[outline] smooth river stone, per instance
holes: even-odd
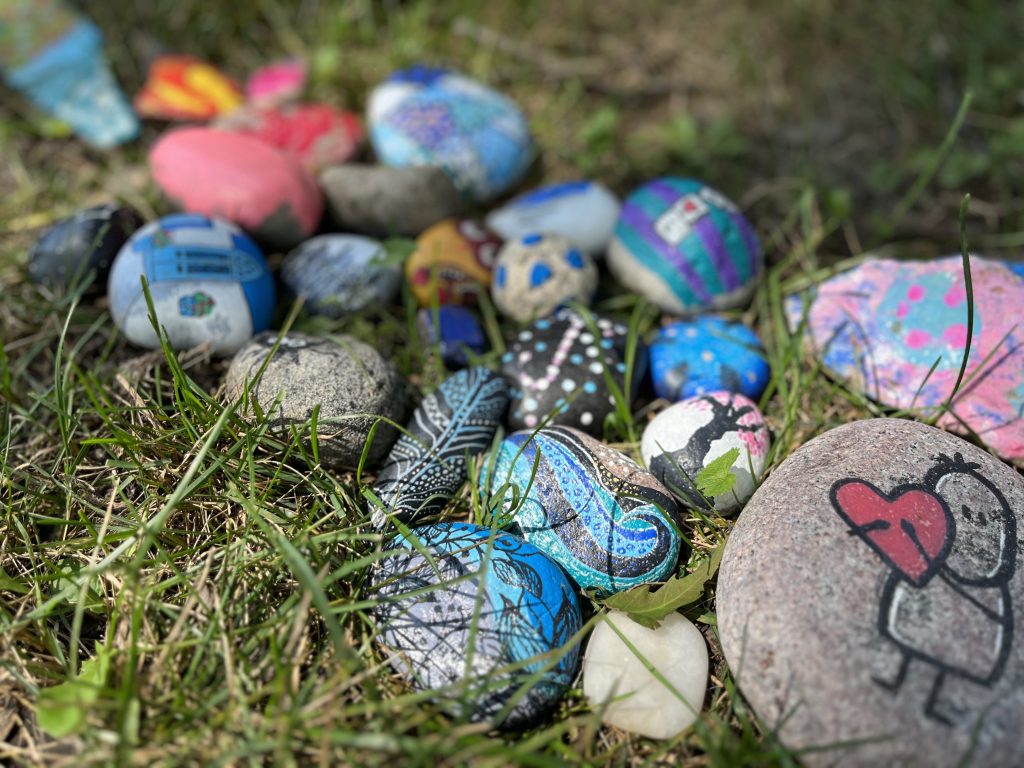
[[[709,658],[705,640],[696,626],[677,612],[663,618],[658,629],[647,628],[620,612],[610,611],[596,627],[587,644],[582,667],[583,691],[592,709],[600,713],[603,723],[654,739],[669,739],[694,723],[702,710],[708,681]],[[625,636],[636,652],[624,642],[619,633]],[[649,666],[658,672],[658,678],[650,671]]]
[[[608,253],[608,266],[618,280],[669,313],[684,314],[737,307],[745,303],[753,292],[756,278],[763,265],[761,245],[749,221],[728,198],[698,180],[668,177],[649,182],[633,192],[624,202]]]
[[[770,442],[769,434],[762,415],[756,404],[740,394],[718,391],[681,401],[658,414],[645,428],[641,441],[641,451],[644,461],[654,474],[685,506],[709,510],[708,500],[694,487],[698,474],[709,464],[733,448],[739,451],[729,470],[736,479],[732,489],[711,499],[715,510],[724,514],[736,511],[750,498],[763,471]]]
[[[517,432],[505,439],[499,447],[494,462],[480,478],[481,494],[486,498],[508,484],[500,503],[504,513],[511,516],[514,529],[560,564],[582,589],[594,589],[605,595],[665,579],[674,572],[681,548],[676,506],[670,494],[652,474],[625,455],[573,428],[546,427],[531,438],[532,432]]]
[[[474,220],[451,218],[435,224],[422,233],[416,242],[416,248],[406,261],[405,272],[412,294],[420,306],[447,305],[476,305],[480,294],[490,289],[492,266],[503,241],[485,227]]]
[[[275,430],[283,439],[290,440],[293,427],[305,438],[307,451],[311,451],[308,423],[318,407],[317,438],[320,461],[325,467],[342,470],[353,469],[358,466],[371,430],[379,417],[403,424],[409,411],[408,388],[398,371],[372,347],[349,336],[326,338],[294,332],[285,335],[259,380],[254,380],[277,341],[278,331],[269,331],[258,335],[233,358],[225,379],[226,396],[230,400],[239,399],[248,381],[250,395],[270,419]],[[382,420],[367,453],[367,465],[379,464],[398,437],[398,430]],[[274,405],[279,393],[283,393],[281,403]]]
[[[1020,644],[1024,578],[1018,564],[1024,504],[1024,480],[1017,472],[969,443],[934,428],[908,421],[876,419],[842,425],[806,443],[774,470],[749,503],[729,536],[717,584],[717,618],[723,650],[742,692],[761,718],[810,766],[921,765],[1021,765],[1024,758],[1024,648]]]
[[[869,397],[889,407],[931,415],[948,400],[959,374],[967,337],[967,303],[961,256],[922,262],[910,262],[874,258],[819,285],[807,316],[806,339],[829,371]],[[950,411],[939,417],[939,425],[958,432],[970,430],[1002,457],[1024,467],[1024,326],[1021,322],[1024,299],[1024,273],[1003,262],[972,256],[971,265],[974,296],[974,332],[965,378]],[[804,302],[795,295],[786,303],[791,329],[799,328]]]
[[[486,450],[490,446],[508,404],[508,385],[501,376],[484,368],[476,367],[458,372],[444,381],[436,391],[424,399],[414,413],[412,420],[389,454],[373,486],[374,491],[388,512],[375,507],[372,523],[378,530],[393,518],[410,525],[419,519],[440,513],[465,482],[467,475],[467,461]]]
[[[417,550],[410,539],[402,536],[394,544],[393,554],[383,559],[373,573],[379,642],[392,652],[390,661],[415,689],[434,692],[452,713],[475,722],[484,721],[506,730],[524,728],[538,722],[557,702],[572,683],[578,663],[579,645],[572,640],[582,627],[581,608],[574,587],[557,564],[532,545],[510,534],[464,523],[447,523],[416,528],[411,533],[419,543]],[[525,694],[512,705],[511,699],[525,688]]]
[[[505,244],[498,253],[493,274],[492,295],[495,306],[505,315],[522,322],[550,315],[558,308],[571,302],[590,305],[597,287],[599,276],[594,260],[561,235],[547,234],[531,234]]]

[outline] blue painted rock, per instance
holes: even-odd
[[[305,308],[311,313],[337,318],[358,312],[370,306],[389,304],[395,297],[401,285],[401,272],[399,268],[386,263],[386,253],[381,243],[370,238],[345,234],[332,234],[315,237],[303,243],[286,257],[281,267],[281,280],[292,295],[305,297]]]
[[[461,306],[438,306],[436,310],[422,307],[417,314],[417,326],[420,338],[425,345],[438,347],[442,359],[446,366],[452,369],[466,367],[469,363],[469,353],[478,354],[483,353],[487,345],[485,334],[472,310]]]
[[[526,727],[536,722],[558,702],[573,680],[580,650],[573,638],[583,625],[579,600],[571,582],[557,564],[532,545],[510,534],[462,522],[418,527],[411,532],[417,542],[416,549],[407,536],[397,539],[393,555],[382,560],[374,573],[375,599],[380,600],[375,612],[380,632],[377,640],[394,653],[391,661],[415,689],[433,691],[454,714],[476,722],[484,721],[508,730]],[[509,702],[525,687],[525,694],[513,704]]]
[[[372,488],[387,510],[387,516],[378,508],[373,514],[373,525],[380,529],[390,516],[406,524],[441,511],[466,480],[468,459],[486,450],[490,445],[508,404],[508,386],[501,376],[484,368],[477,367],[458,372],[447,379],[417,407],[407,430],[392,449]]]
[[[734,204],[724,196],[698,180],[668,177],[650,182],[637,189],[625,200],[608,253],[608,267],[620,281],[669,313],[684,314],[739,306],[749,298],[763,263],[761,246],[751,225]]]
[[[505,96],[466,76],[445,70],[420,67],[396,72],[369,96],[368,119],[372,144],[380,162],[391,166],[430,165],[442,168],[464,195],[478,202],[486,201],[512,187],[524,174],[535,153],[525,117],[518,107]]]
[[[586,318],[574,310],[562,309],[553,317],[540,319],[518,334],[501,359],[501,372],[510,382],[512,389],[509,423],[512,429],[534,429],[551,414],[549,423],[574,427],[595,435],[603,434],[605,418],[615,410],[615,401],[605,377],[606,372],[625,395],[627,366],[626,362],[628,327],[593,314]],[[644,372],[646,359],[644,347],[640,344],[635,355],[633,378],[628,394],[631,402]]]
[[[57,222],[40,236],[29,252],[27,266],[29,277],[35,282],[53,286],[69,287],[80,281],[106,281],[113,260],[128,239],[145,222],[133,208],[112,203],[81,209],[71,216]]]
[[[516,531],[559,563],[582,589],[595,589],[604,595],[664,579],[673,573],[682,548],[675,502],[667,489],[650,473],[628,457],[576,429],[549,426],[536,433],[517,432],[502,441],[492,468],[481,477],[481,493],[486,497],[506,487],[501,503],[504,513],[512,516]]]
[[[486,221],[488,226],[506,240],[515,240],[534,232],[547,232],[563,235],[580,249],[594,256],[604,252],[610,241],[620,209],[620,203],[613,193],[600,183],[587,181],[576,181],[545,186],[517,197],[488,216]]]
[[[525,321],[546,316],[571,301],[589,305],[597,288],[598,272],[592,258],[561,235],[543,234],[531,234],[514,241],[507,242],[498,253],[492,280],[492,296],[496,307],[504,314],[516,320]]]
[[[750,498],[763,471],[770,440],[762,414],[754,403],[742,395],[722,391],[709,393],[679,402],[659,414],[645,428],[641,441],[641,451],[644,461],[658,479],[686,506],[710,511],[712,505],[695,487],[698,474],[710,463],[732,449],[739,452],[729,468],[736,481],[730,490],[713,497],[713,508],[722,513],[733,513]]]
[[[658,396],[675,401],[717,390],[723,390],[740,393],[754,400],[760,398],[770,378],[770,370],[760,341],[753,331],[740,323],[732,323],[716,317],[704,316],[689,322],[677,322],[660,329],[650,347],[650,358],[653,387]]]
[[[165,328],[171,344],[175,349],[185,349],[204,343],[210,343],[215,354],[231,354],[255,334],[269,327],[275,304],[275,286],[270,270],[259,247],[238,228],[227,222],[198,215],[179,215],[165,217],[138,230],[119,251],[110,272],[108,286],[111,313],[115,323],[130,342],[144,347],[159,348],[159,340],[150,320],[140,277],[146,276],[159,324]]]

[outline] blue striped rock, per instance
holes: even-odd
[[[477,367],[458,372],[450,377],[416,409],[411,424],[392,449],[372,489],[387,508],[388,516],[379,508],[374,511],[372,523],[378,529],[384,525],[389,515],[405,523],[440,512],[465,481],[467,474],[467,457],[481,453],[489,447],[508,405],[508,385],[502,377],[487,369]]]
[[[678,314],[736,307],[744,303],[753,291],[755,279],[763,266],[763,255],[759,241],[750,223],[729,199],[698,180],[668,177],[649,182],[633,192],[624,202],[608,253],[608,266],[617,279],[667,312]]]
[[[415,689],[433,691],[455,715],[509,730],[530,726],[549,710],[572,684],[580,650],[573,638],[582,628],[581,608],[574,588],[559,566],[534,546],[511,534],[465,523],[448,523],[414,528],[408,536],[394,541],[394,552],[383,559],[373,573],[379,642],[393,652],[390,660]],[[525,685],[527,691],[512,705],[510,701]]]
[[[625,455],[570,427],[548,427],[533,435],[525,431],[512,434],[501,443],[492,469],[481,477],[481,489],[485,496],[503,491],[502,506],[524,538],[558,562],[583,589],[595,588],[601,594],[615,593],[642,584],[663,580],[674,572],[681,548],[675,501],[667,489],[652,474]]]

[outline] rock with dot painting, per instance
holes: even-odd
[[[659,330],[650,347],[651,376],[654,390],[659,397],[676,401],[718,390],[736,392],[754,400],[760,398],[770,378],[770,371],[761,342],[751,329],[740,323],[729,322],[718,317],[704,316],[689,322],[678,322],[667,325]]]
[[[968,302],[960,255],[936,260],[913,262],[873,258],[818,285],[806,314],[806,339],[827,370],[873,399],[889,407],[912,410],[931,417],[949,399],[958,378],[966,346]],[[954,431],[970,431],[1005,459],[1024,466],[1024,324],[1020,323],[1024,297],[1024,275],[1006,263],[975,256],[971,258],[974,298],[974,329],[964,381],[951,402],[951,409],[939,416],[938,424]],[[804,313],[804,299],[793,295],[786,305],[791,327],[798,328]]]
[[[658,414],[645,428],[641,441],[641,451],[644,461],[656,477],[686,506],[726,514],[736,511],[750,498],[763,471],[770,439],[762,414],[751,400],[737,393],[718,391],[683,400]],[[709,464],[733,449],[738,451],[728,470],[736,480],[731,489],[708,500],[697,488],[697,475]]]
[[[429,307],[435,305],[476,305],[480,294],[490,289],[492,265],[503,241],[481,224],[473,220],[450,218],[433,225],[416,239],[416,248],[406,261],[405,274],[411,291],[419,306]]]
[[[699,180],[668,177],[652,181],[635,190],[624,202],[608,252],[608,266],[617,279],[670,314],[685,314],[740,306],[749,299],[763,264],[763,255],[759,241],[750,223],[733,202]]]
[[[483,353],[487,346],[487,339],[475,313],[467,307],[454,305],[431,308],[421,308],[417,313],[417,330],[421,341],[428,347],[436,347],[444,364],[450,369],[464,368],[469,364],[471,355]]]
[[[582,614],[575,588],[560,567],[536,547],[508,533],[465,523],[445,523],[418,527],[391,543],[372,575],[379,643],[387,650],[390,662],[415,690],[429,691],[454,716],[512,731],[537,724],[571,686],[578,664],[579,644],[573,639],[582,627]]]
[[[544,422],[574,427],[594,435],[603,435],[605,418],[615,410],[616,400],[608,385],[606,373],[622,394],[631,401],[645,370],[646,356],[644,346],[639,342],[634,354],[632,384],[626,388],[628,328],[607,318],[589,314],[585,316],[571,309],[561,309],[552,317],[540,319],[518,333],[501,360],[501,371],[511,384],[509,423],[512,429],[534,429]]]
[[[498,253],[492,280],[492,294],[495,306],[505,315],[519,321],[526,321],[546,316],[570,301],[589,305],[597,288],[598,271],[591,257],[572,244],[568,239],[560,235],[534,233],[506,243]]]
[[[956,436],[919,423],[893,419],[872,419],[842,425],[804,444],[772,472],[747,505],[730,534],[719,573],[716,604],[722,649],[741,691],[763,722],[775,724],[780,740],[810,766],[1006,766],[1024,764],[1024,648],[1021,644],[1024,576],[1020,567],[1024,480],[1014,469]]]
[[[504,440],[480,477],[480,491],[485,499],[499,493],[498,507],[510,520],[513,529],[560,564],[582,589],[593,589],[605,595],[665,579],[674,572],[682,547],[676,505],[669,491],[649,472],[624,454],[573,428],[547,427],[539,431],[518,431]]]
[[[384,507],[375,509],[372,522],[375,528],[381,528],[392,518],[408,525],[419,519],[439,513],[464,483],[467,475],[467,461],[488,449],[508,405],[508,385],[501,376],[484,368],[476,367],[458,372],[444,381],[437,390],[424,399],[413,415],[412,420],[389,454],[373,486],[374,491]]]

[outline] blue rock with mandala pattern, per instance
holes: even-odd
[[[485,368],[475,367],[458,372],[447,379],[417,408],[407,429],[392,449],[372,488],[387,510],[387,514],[378,508],[373,512],[373,526],[382,528],[390,516],[408,524],[420,518],[439,513],[464,483],[467,475],[467,459],[484,451],[489,447],[508,405],[508,385],[501,376]]]
[[[415,689],[433,691],[452,713],[474,722],[487,722],[506,730],[523,728],[537,722],[562,697],[574,678],[580,651],[575,637],[582,627],[581,607],[575,589],[560,567],[532,544],[507,533],[465,523],[448,523],[418,527],[392,543],[392,553],[381,560],[374,573],[378,641],[390,651],[393,664]],[[512,705],[509,701],[525,687],[525,693]]]
[[[501,442],[494,461],[481,478],[481,491],[486,497],[503,489],[502,510],[513,519],[513,530],[557,561],[583,590],[593,588],[603,595],[618,592],[639,585],[663,580],[674,572],[682,547],[676,505],[669,491],[648,471],[628,457],[578,430],[564,427],[547,427],[535,433],[516,432]]]

